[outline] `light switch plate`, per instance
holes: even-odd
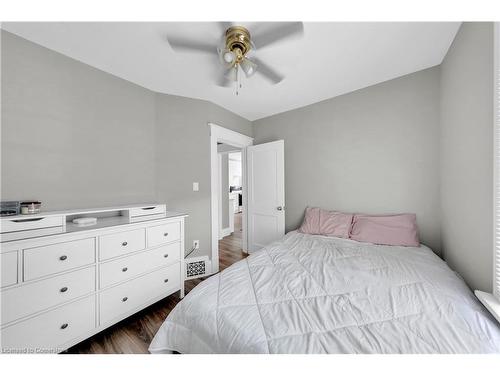
[[[197,182],[193,182],[193,191],[199,191],[199,183]]]

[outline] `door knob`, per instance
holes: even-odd
[[[282,206],[278,206],[277,209],[278,211],[282,211],[283,209],[283,207]]]

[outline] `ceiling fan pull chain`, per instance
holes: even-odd
[[[240,76],[238,66],[238,64],[235,65],[236,73],[236,96],[240,95],[239,94],[240,82]]]
[[[242,87],[241,78],[241,74],[238,74],[238,85],[241,90]],[[239,69],[240,71],[242,70],[240,69]]]

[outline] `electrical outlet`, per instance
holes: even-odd
[[[193,240],[193,248],[195,249],[199,249],[199,240]]]

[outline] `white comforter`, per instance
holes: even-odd
[[[153,353],[176,351],[184,353],[500,353],[500,327],[476,299],[461,279],[427,247],[411,248],[365,244],[347,240],[291,232],[283,238],[199,284],[172,311],[156,335],[149,349]]]

